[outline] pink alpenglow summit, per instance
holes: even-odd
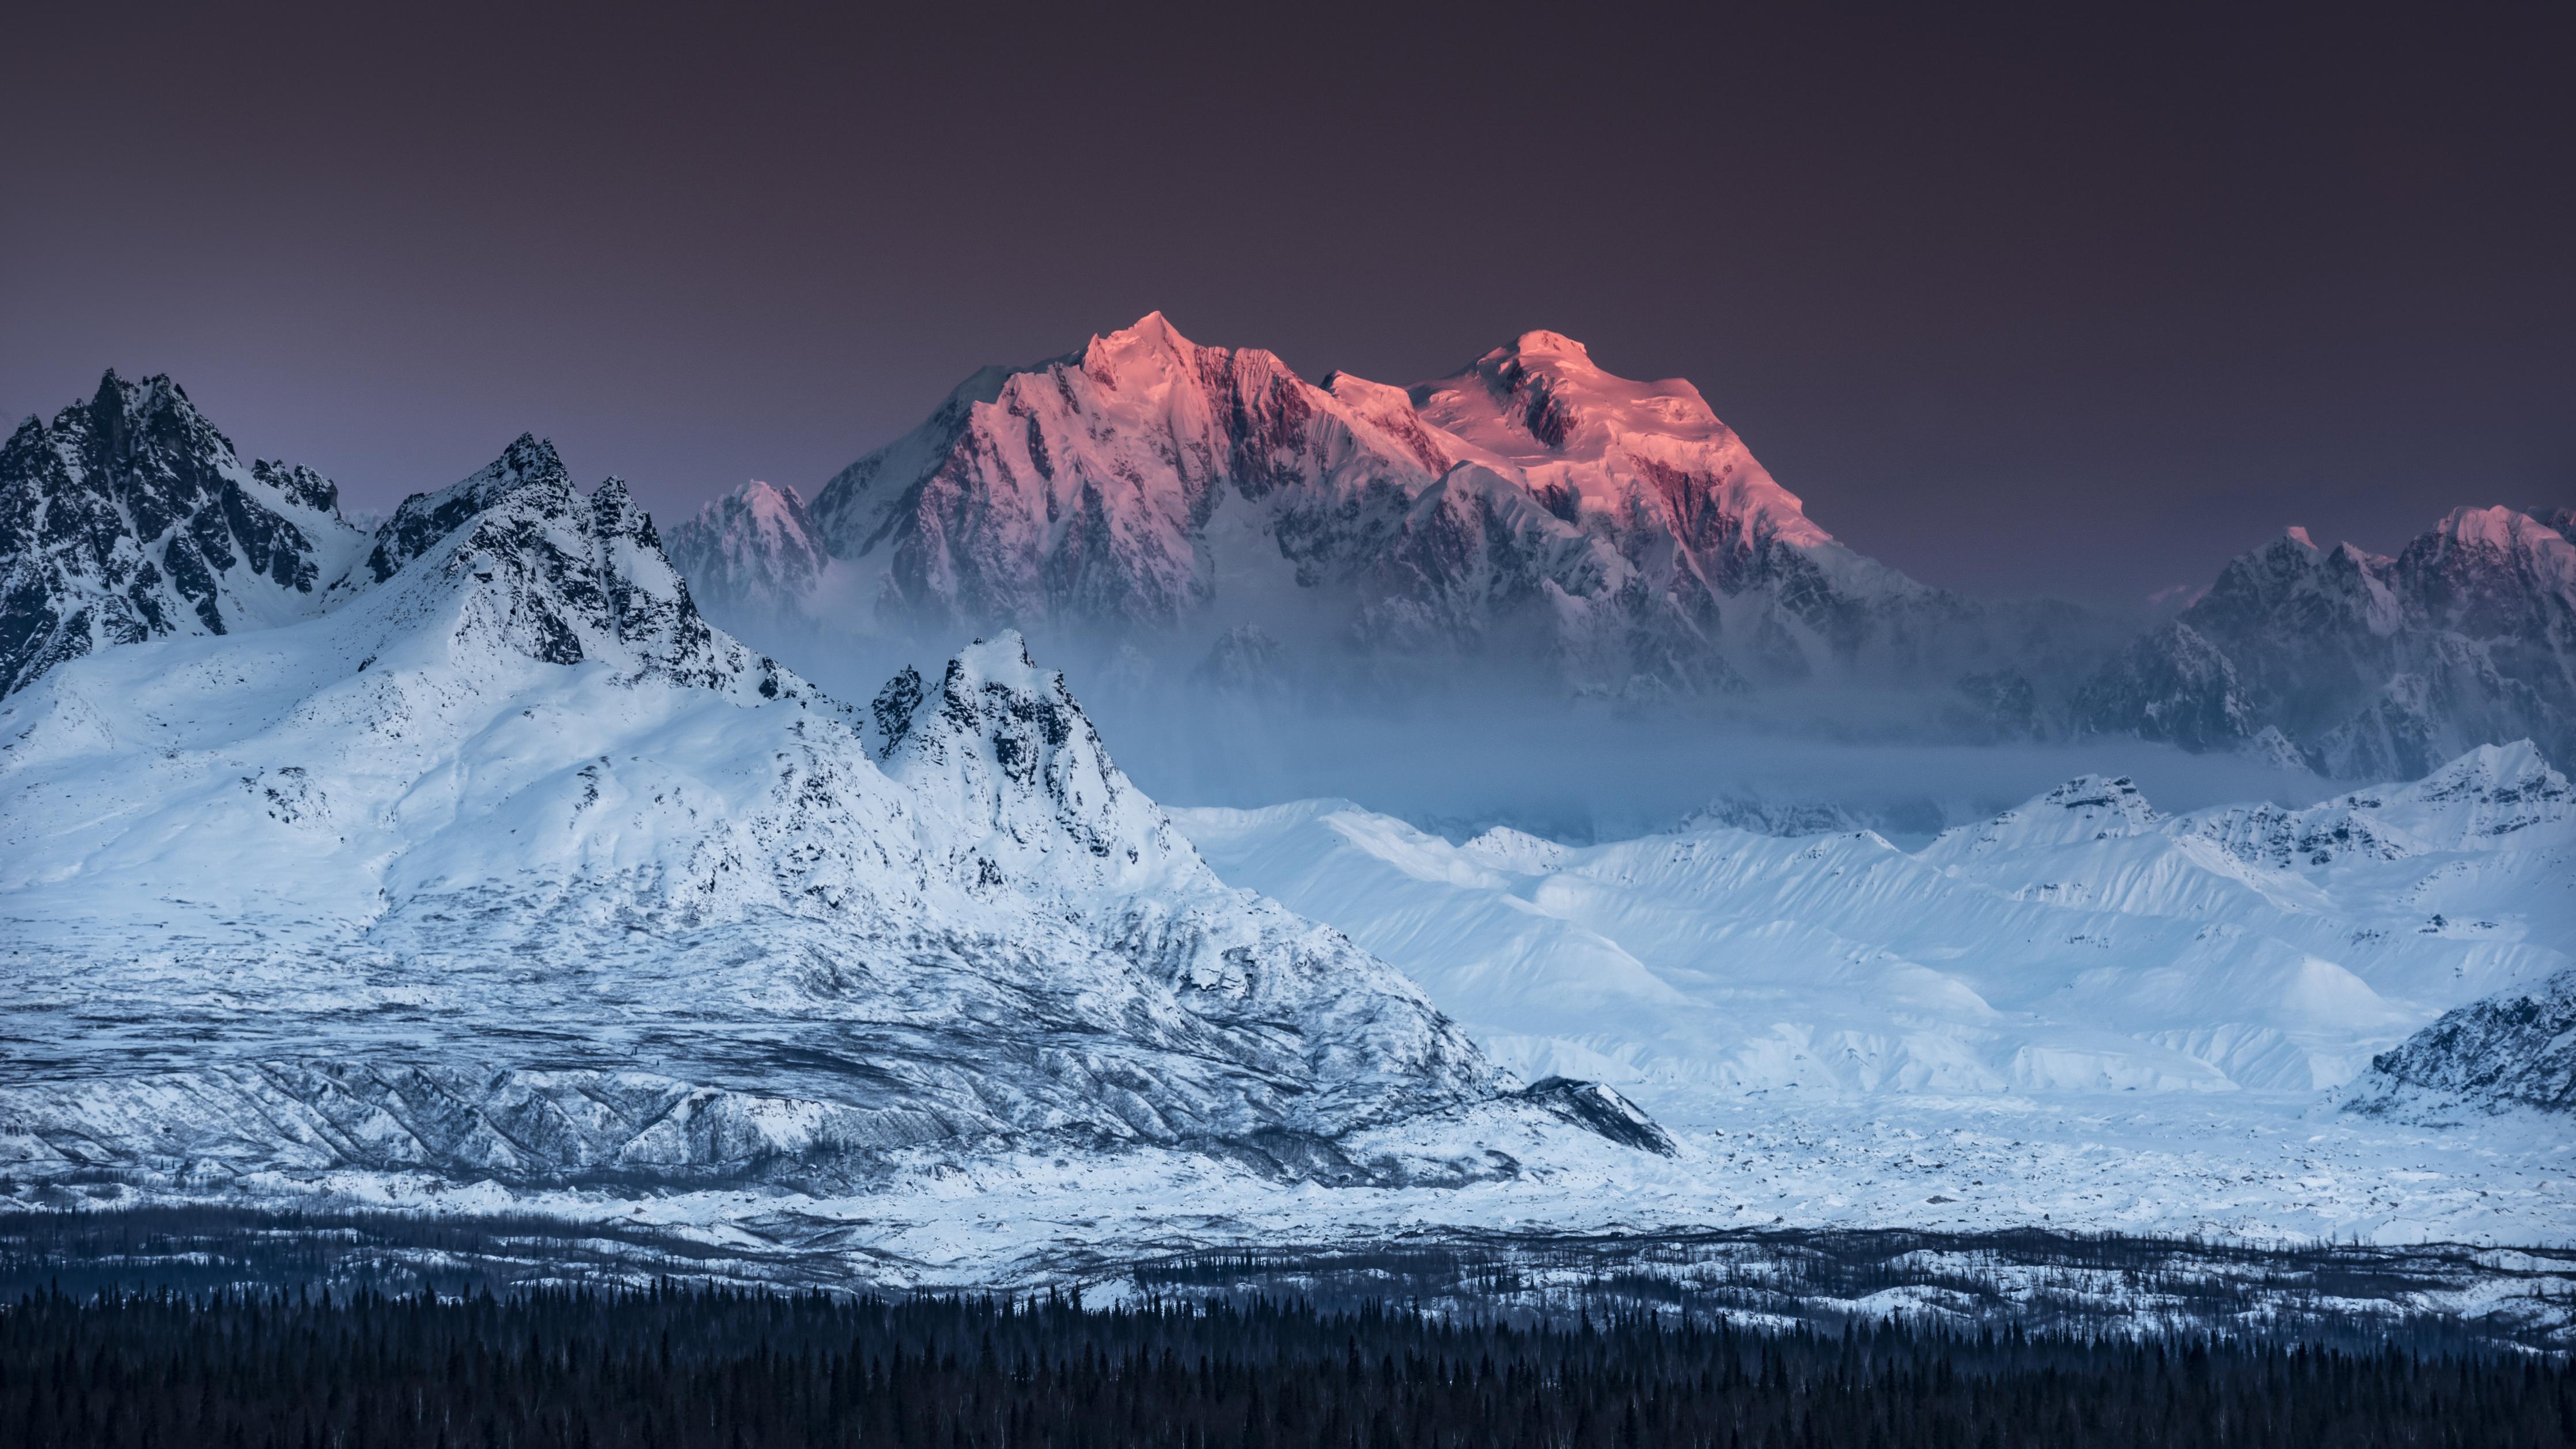
[[[922,427],[852,464],[815,496],[811,523],[832,564],[801,606],[859,633],[955,633],[1015,626],[1041,638],[1108,641],[1193,659],[1254,628],[1290,657],[1391,678],[1443,661],[1531,671],[1546,684],[1629,696],[1736,690],[1749,681],[1827,679],[1890,671],[1941,679],[1994,659],[1986,608],[1922,586],[1835,543],[1684,380],[1638,383],[1603,371],[1577,341],[1531,331],[1446,378],[1404,389],[1337,372],[1311,384],[1267,351],[1199,346],[1155,313],[1062,359],[970,378]],[[726,500],[677,554],[725,562],[694,578],[718,610],[776,608],[772,587],[801,573],[748,564],[766,546],[805,549],[805,538],[765,527],[749,504]]]

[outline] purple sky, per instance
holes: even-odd
[[[0,406],[12,419],[86,395],[103,368],[174,374],[245,452],[321,466],[363,507],[455,480],[526,428],[555,437],[582,478],[621,472],[666,519],[747,475],[804,487],[920,420],[974,366],[1052,356],[1156,307],[1199,342],[1270,347],[1311,378],[1337,366],[1399,384],[1443,373],[1527,327],[1566,331],[1621,374],[1690,377],[1825,528],[1927,581],[2121,603],[2189,581],[2290,523],[2389,549],[2457,503],[2576,503],[2576,6],[2311,9],[2039,6],[1969,19],[1816,7],[1614,13],[1603,7],[1184,7],[1120,20],[1090,6],[672,10],[427,7],[396,21],[353,7],[54,7],[12,15],[0,101]]]

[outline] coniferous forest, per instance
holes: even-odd
[[[1328,1312],[1272,1299],[1086,1308],[1073,1299],[880,1299],[667,1287],[633,1293],[538,1289],[502,1297],[375,1294],[24,1295],[0,1310],[0,1439],[38,1449],[60,1446],[510,1446],[669,1446],[673,1449],[839,1446],[1222,1449],[1663,1446],[2265,1446],[2576,1446],[2576,1369],[2561,1355],[2341,1351],[2234,1340],[2082,1339],[1979,1330],[1965,1336],[1889,1322],[1783,1333],[1638,1317],[1535,1326],[1458,1322],[1386,1306]]]

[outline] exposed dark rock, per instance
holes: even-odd
[[[229,443],[166,376],[130,383],[109,372],[90,401],[65,408],[49,421],[30,417],[0,447],[0,696],[19,689],[55,665],[104,646],[178,634],[223,634],[308,617],[322,608],[321,590],[360,540],[337,512],[337,488],[310,469],[263,461],[244,468]]]
[[[2348,1109],[2374,1115],[2414,1117],[2521,1109],[2576,1114],[2576,972],[2561,972],[2528,989],[2504,993],[2452,1010],[2393,1050],[2379,1054],[2346,1096]]]
[[[1518,1095],[1565,1119],[1622,1145],[1666,1156],[1674,1155],[1676,1147],[1669,1135],[1640,1109],[1605,1084],[1550,1075],[1522,1090]]]
[[[2100,727],[2133,731],[2143,738],[2173,743],[2194,751],[2230,747],[2251,738],[2257,727],[2231,660],[2188,624],[2177,620],[2134,642],[2082,689],[2077,698],[2079,717]]]

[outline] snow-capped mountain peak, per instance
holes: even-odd
[[[1535,446],[1560,454],[1587,441],[1601,446],[1610,431],[1643,432],[1678,438],[1721,441],[1732,436],[1691,383],[1681,379],[1640,382],[1618,377],[1597,364],[1584,344],[1558,333],[1536,329],[1482,355],[1460,374],[1412,389],[1417,402],[1434,416],[1481,428],[1486,419],[1460,396],[1472,379],[1501,410],[1500,422],[1523,451]],[[1583,438],[1592,429],[1604,430],[1601,437]]]
[[[2576,746],[2576,545],[2545,519],[2500,507],[2456,509],[2393,556],[2376,555],[2346,542],[2325,550],[2297,529],[2228,563],[2212,588],[2165,628],[2136,642],[2078,692],[2078,712],[2093,729],[2127,730],[2197,748],[2241,749],[2268,724],[2296,742],[2307,765],[2330,778],[2363,779],[2419,776],[2473,746],[2529,736],[2559,755]]]
[[[1158,369],[1194,367],[1201,349],[1178,331],[1160,310],[1149,312],[1129,326],[1090,338],[1082,354],[1084,369],[1112,388],[1119,386],[1124,377],[1140,367]]]
[[[345,569],[364,538],[338,515],[336,485],[309,469],[263,461],[244,467],[230,443],[166,375],[131,383],[110,370],[89,400],[66,407],[49,421],[31,416],[0,447],[0,696],[17,690],[57,664],[109,645],[175,635],[229,633],[308,617],[323,608],[323,586]]]
[[[337,586],[343,593],[382,583],[480,513],[523,489],[543,490],[557,502],[573,496],[570,475],[551,441],[523,432],[489,465],[448,488],[407,498],[377,531],[362,577],[354,572]]]
[[[2394,792],[2393,805],[2444,818],[2444,848],[2465,849],[2474,839],[2502,837],[2536,826],[2576,820],[2576,793],[2566,776],[2550,765],[2533,742],[2525,739],[2504,745],[2479,746],[2423,779]]]
[[[2418,568],[2454,597],[2454,607],[2469,614],[2468,626],[2503,633],[2567,624],[2576,608],[2576,544],[2550,525],[2514,509],[2494,507],[2455,509],[2408,550]],[[2540,618],[2507,617],[2528,613],[2536,604],[2548,613]]]
[[[602,662],[627,679],[651,678],[765,699],[806,699],[811,688],[712,628],[702,618],[650,519],[620,479],[609,478],[586,498],[576,490],[552,445],[523,434],[495,462],[451,488],[410,498],[379,530],[368,560],[339,586],[354,597],[341,607],[360,629],[367,620],[389,662],[436,640],[436,658],[481,674],[498,652],[556,665]]]
[[[1572,485],[1587,507],[1633,513],[1641,507],[1662,511],[1683,538],[1706,529],[1702,513],[1727,513],[1766,538],[1805,548],[1829,544],[1831,537],[1806,518],[1801,502],[1774,481],[1689,382],[1680,379],[1640,382],[1615,376],[1598,365],[1584,345],[1556,332],[1534,331],[1484,355],[1459,375],[1412,389],[1412,396],[1425,418],[1438,427],[1519,467],[1546,471],[1557,486]],[[1557,462],[1581,465],[1554,471]]]
[[[2011,851],[2036,850],[2143,835],[2156,830],[2163,818],[2130,778],[2088,774],[2074,778],[2022,806],[1975,825],[1959,827],[1945,833],[1924,851],[1924,859],[1941,862]]]
[[[1062,358],[974,378],[920,428],[846,468],[814,498],[811,519],[833,558],[851,566],[832,594],[855,603],[859,631],[1032,629],[1045,638],[1072,631],[1200,653],[1226,629],[1256,623],[1294,659],[1487,657],[1584,690],[1688,692],[1740,687],[1739,659],[1763,674],[1802,678],[1880,667],[1938,674],[1984,660],[1997,643],[1971,607],[1839,547],[1761,467],[1688,382],[1620,379],[1561,333],[1527,332],[1451,377],[1405,390],[1337,372],[1312,385],[1268,351],[1201,345],[1154,312]],[[703,570],[721,606],[773,614],[764,575],[719,589]],[[693,540],[681,553],[694,562],[765,553],[764,544]],[[1916,604],[1939,616],[1929,633],[1897,617]],[[720,526],[752,535],[764,526],[748,511]]]
[[[2451,544],[2480,544],[2502,548],[2530,547],[2544,535],[2552,535],[2557,532],[2520,511],[2500,505],[2483,506],[2463,506],[2454,508],[2434,527],[2434,536]]]
[[[1517,336],[1507,349],[1497,349],[1497,353],[1507,351],[1522,357],[1542,357],[1561,360],[1589,368],[1593,366],[1588,348],[1580,342],[1564,334],[1542,329],[1533,329]]]
[[[1199,871],[1197,856],[1160,810],[1119,770],[1058,671],[1038,668],[1017,631],[1006,631],[989,640],[979,640],[950,660],[936,689],[924,690],[916,673],[907,668],[880,693],[874,709],[882,767],[890,777],[954,813],[975,835],[973,873],[982,883],[1134,889],[1176,870]]]

